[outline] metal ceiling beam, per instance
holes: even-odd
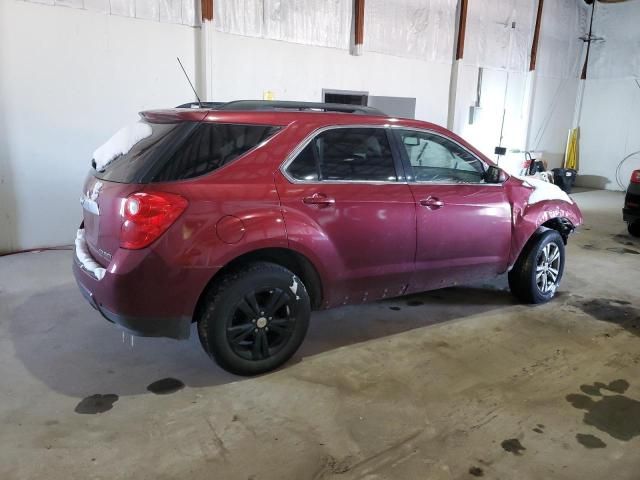
[[[536,20],[533,39],[532,43],[531,50],[530,62],[529,71],[534,71],[536,67],[537,55],[541,25],[543,9],[544,4],[544,0],[539,0],[538,2]]]
[[[212,20],[214,15],[213,4],[213,0],[201,0],[201,7],[202,21],[206,20],[210,21]]]
[[[364,27],[365,5],[365,0],[355,0],[354,3],[354,55],[360,55],[362,54],[364,38]]]
[[[464,48],[466,29],[467,16],[468,4],[468,0],[461,0],[460,5],[460,12],[459,16],[457,37],[456,50],[456,60],[462,60],[464,53]]]
[[[581,75],[581,80],[586,80],[589,56],[592,39],[592,30],[595,7],[596,2],[594,1],[591,6],[592,7],[590,23],[589,27],[589,31],[587,39],[587,47],[585,59]]]

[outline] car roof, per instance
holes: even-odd
[[[270,111],[279,110],[302,111],[340,112],[344,113],[365,114],[377,116],[387,116],[384,112],[374,107],[357,104],[352,104],[321,102],[314,102],[263,100],[237,100],[229,102],[203,102],[199,101],[180,105],[175,108],[205,108],[226,111],[230,110],[237,111],[249,110],[254,111]]]
[[[169,123],[183,121],[190,121],[221,122],[264,125],[286,126],[298,121],[319,126],[342,125],[398,125],[417,128],[425,128],[449,133],[445,129],[435,124],[418,120],[386,116],[382,114],[376,115],[369,114],[314,111],[309,110],[295,111],[287,109],[261,110],[231,110],[188,108],[173,108],[175,109],[152,110],[144,111],[139,114],[151,123]]]

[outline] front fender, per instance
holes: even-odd
[[[512,238],[509,259],[509,269],[515,263],[527,242],[540,227],[554,219],[567,220],[574,229],[583,223],[583,215],[576,204],[560,200],[548,200],[529,205],[527,201],[533,189],[519,182],[519,184],[515,183],[510,186],[510,199],[512,207]]]

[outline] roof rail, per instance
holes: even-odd
[[[224,102],[199,102],[195,101],[176,106],[175,108],[190,108],[197,109],[197,108],[214,109],[226,103]]]
[[[338,112],[360,114],[376,116],[388,116],[384,113],[376,108],[366,106],[332,103],[311,102],[256,100],[239,100],[226,103],[214,108],[221,110],[270,110],[287,109],[303,111],[306,110],[317,110],[327,112]]]

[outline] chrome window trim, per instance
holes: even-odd
[[[439,132],[430,129],[414,127],[408,127],[400,125],[390,125],[390,128],[394,130],[408,130],[437,136],[453,143],[472,156],[488,169],[489,165],[463,145],[452,138],[446,136]],[[493,184],[495,183],[483,183],[461,182],[448,182],[426,181],[408,180],[407,183],[413,185],[421,185],[425,184],[430,185],[469,185],[495,187],[502,187],[509,178],[510,176],[508,173],[504,172],[507,176],[504,182]]]
[[[488,168],[488,164],[472,152],[455,140],[433,130],[392,124],[378,125],[353,124],[351,125],[331,125],[318,128],[307,135],[286,158],[279,169],[282,174],[290,183],[295,184],[320,185],[323,184],[363,184],[386,185],[397,185],[401,184],[414,185],[433,185],[456,186],[464,185],[494,187],[502,187],[509,178],[509,174],[505,172],[507,176],[505,181],[497,184],[489,183],[453,182],[443,182],[407,180],[406,174],[402,180],[394,181],[341,180],[299,180],[292,177],[288,174],[287,169],[294,160],[315,137],[328,130],[348,128],[373,128],[397,130],[406,130],[435,135],[452,142],[471,155]]]
[[[333,125],[321,127],[308,134],[303,140],[287,157],[280,167],[280,171],[289,182],[295,184],[313,184],[317,185],[328,184],[362,184],[385,185],[398,185],[407,184],[406,177],[404,180],[390,181],[354,180],[300,180],[292,177],[287,173],[287,168],[313,139],[326,131],[337,129],[354,128],[352,129],[363,128],[367,128],[388,129],[389,125],[377,125],[355,124],[347,125]],[[392,152],[392,158],[397,177],[401,178],[396,168],[395,160]],[[392,145],[388,146],[392,149]]]

